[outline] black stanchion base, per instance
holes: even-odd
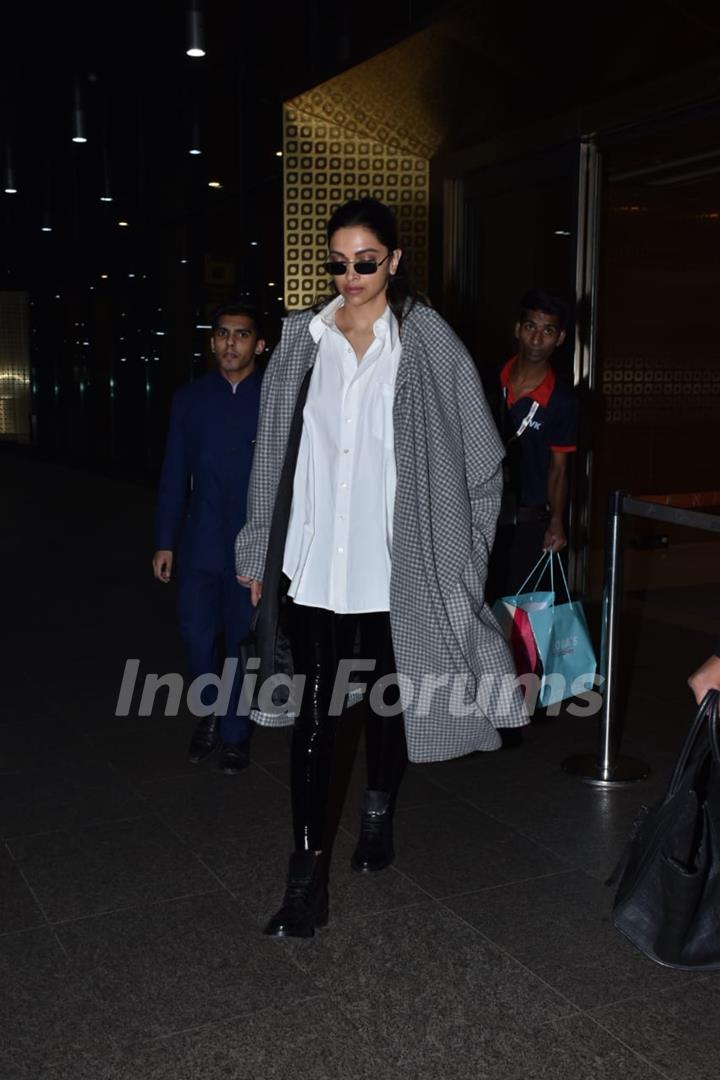
[[[562,761],[562,767],[564,771],[585,783],[597,786],[608,787],[620,787],[646,778],[650,772],[649,766],[638,759],[626,757],[619,757],[609,769],[604,769],[595,755],[589,754],[571,756]]]

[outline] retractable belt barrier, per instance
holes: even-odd
[[[668,500],[682,502],[683,506],[720,506],[720,492],[704,492],[674,496],[665,495],[633,497],[616,490],[610,495],[602,606],[601,643],[599,670],[604,679],[598,750],[595,754],[575,755],[564,760],[562,766],[564,770],[584,782],[605,787],[621,786],[645,778],[650,771],[648,765],[637,759],[621,756],[619,752],[623,728],[616,716],[620,622],[623,586],[623,516],[641,517],[720,533],[720,516],[669,505]]]

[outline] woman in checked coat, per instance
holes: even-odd
[[[500,497],[502,448],[471,357],[448,325],[414,291],[404,271],[393,213],[377,200],[366,198],[345,203],[328,221],[328,269],[338,294],[316,313],[310,310],[289,316],[263,381],[259,427],[249,491],[247,522],[236,541],[236,573],[259,607],[256,640],[261,662],[260,682],[278,670],[306,676],[294,714],[261,708],[254,718],[269,725],[293,724],[291,777],[294,841],[284,902],[264,930],[271,936],[310,936],[328,920],[328,892],[322,850],[335,732],[352,669],[365,684],[370,706],[366,729],[368,784],[362,804],[360,837],[351,862],[357,872],[377,872],[393,862],[392,818],[405,763],[435,761],[500,747],[497,729],[527,723],[509,652],[483,596]]]

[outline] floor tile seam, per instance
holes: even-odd
[[[340,926],[357,921],[375,919],[383,915],[406,911],[423,905],[429,902],[436,905],[435,899],[427,893],[422,899],[395,904],[391,907],[385,907],[361,914],[336,914],[333,909],[332,883],[330,889],[330,908],[333,926]],[[241,893],[234,890],[231,894],[235,902],[239,904],[250,919],[260,927],[264,926],[267,920],[267,916],[248,906]],[[324,934],[326,928],[322,928],[320,935]]]
[[[229,1023],[233,1021],[243,1021],[248,1015],[257,1016],[267,1013],[277,1012],[279,1008],[295,1005],[304,1005],[316,1000],[329,999],[329,995],[326,991],[313,994],[301,996],[290,1001],[285,1000],[280,1004],[264,1005],[260,1008],[253,1008],[252,1005],[245,1004],[242,1012],[232,1013],[211,1019],[204,1023],[171,1030],[163,1034],[141,1040],[133,1039],[125,1041],[117,1039],[117,1044],[120,1050],[124,1052],[131,1050],[141,1050],[177,1037],[209,1029],[215,1030],[219,1024]],[[307,972],[300,972],[307,977]]]
[[[145,803],[149,802],[147,798],[136,786],[136,782],[133,779],[122,774],[113,760],[109,758],[103,758],[103,761],[116,778],[122,781],[130,792]]]
[[[680,989],[686,989],[694,988],[698,985],[712,983],[712,973],[699,972],[695,975],[688,972],[679,972],[683,977],[681,983],[674,986],[661,987],[632,994],[609,1003],[592,1007],[584,1010],[590,1017],[595,1018],[604,1010],[619,1007],[633,1003],[639,1003],[666,995],[677,994]],[[655,964],[651,961],[647,961],[655,968],[663,966]],[[669,967],[663,970],[670,971]],[[638,959],[641,954],[637,953]]]
[[[31,884],[22,867],[16,864],[18,871],[36,906],[47,927],[51,928],[52,924],[48,914],[40,900],[35,890]]]
[[[186,852],[196,861],[215,876],[215,872],[205,865],[192,844],[196,842],[194,838],[180,832],[177,827],[173,822],[169,813],[160,809],[155,809],[153,812],[158,821]]]
[[[218,895],[219,889],[213,888],[155,899],[135,901],[112,908],[91,912],[77,916],[60,919],[50,920],[48,924],[50,929],[60,928],[95,919],[99,919],[124,912],[150,907],[155,907],[197,897]]]
[[[379,910],[362,914],[344,915],[334,916],[331,908],[332,922],[332,926],[346,926],[350,924],[368,921],[372,919],[376,920],[384,915],[389,915],[401,912],[406,912],[418,907],[427,906],[427,900],[423,899],[396,907]],[[320,932],[322,936],[326,931],[325,927]],[[437,907],[437,903],[433,901],[433,905]],[[332,932],[330,927],[327,932]]]
[[[285,783],[282,781],[265,766],[273,763],[268,763],[264,764],[252,759],[252,764],[272,780],[277,786],[281,787],[284,792],[290,792],[290,787],[289,783]]]
[[[41,930],[45,930],[52,929],[52,926],[46,921],[42,920],[42,921],[14,929],[4,930],[0,930],[0,940],[7,938],[19,933]]]
[[[0,939],[5,939],[17,936],[18,937],[22,935],[36,933],[41,930],[52,934],[54,928],[51,924],[43,923],[28,927],[24,927],[14,930],[6,931],[0,934]]]
[[[402,878],[420,890],[428,900],[436,902],[437,898],[432,893],[409,874],[394,864],[391,869]]]
[[[435,800],[431,802],[414,803],[409,805],[404,805],[398,806],[395,812],[395,818],[397,819],[405,814],[409,814],[420,809],[430,809],[435,810],[455,803],[462,804],[463,800],[451,795],[447,792],[447,798]]]
[[[204,868],[218,883],[223,891],[230,897],[237,902],[243,903],[235,891],[220,877],[218,872],[206,863],[200,855],[194,852],[195,857]]]
[[[617,1035],[617,1033],[604,1024],[595,1016],[590,1012],[584,1011],[582,1015],[607,1035],[615,1042],[626,1050],[634,1057],[646,1064],[651,1070],[664,1080],[677,1080],[677,1077],[670,1075],[662,1069],[658,1065]]]
[[[446,901],[460,899],[480,893],[487,893],[508,887],[557,877],[561,877],[584,872],[571,866],[566,869],[511,880],[493,885],[472,889],[457,893],[451,893],[432,897],[445,905]]]
[[[555,997],[566,1003],[570,1011],[567,1017],[579,1014],[581,1010],[574,1002],[526,964],[515,956],[504,947],[491,939],[479,929],[456,912],[446,909],[449,913],[475,933],[480,938],[492,949],[500,953],[516,965],[521,968],[533,979],[538,981],[550,991]]]
[[[77,824],[68,823],[60,825],[56,828],[27,834],[23,833],[2,837],[5,843],[19,840],[24,841],[34,840],[49,836],[66,834],[68,830],[87,830],[103,828],[109,825],[115,825],[142,820],[148,815],[144,814],[139,814],[128,817],[99,820]]]
[[[556,1023],[562,1023],[577,1018],[579,1014],[578,1010],[570,1004],[569,1011],[544,1020],[531,1022],[524,1025],[515,1022],[511,1025],[498,1029],[489,1041],[491,1042],[510,1033],[516,1033],[531,1032],[540,1028],[549,1027]],[[405,1049],[398,1051],[393,1043],[386,1043],[383,1047],[375,1043],[371,1043],[374,1052],[385,1052],[391,1060],[394,1067],[399,1067],[408,1063],[414,1065],[412,1052]],[[366,998],[351,996],[334,998],[335,1006],[349,1023],[356,1027],[355,1006]],[[476,1025],[471,1021],[466,1021],[464,1026],[471,1030],[476,1030]]]
[[[559,854],[550,847],[545,842],[536,840],[525,832],[510,824],[498,816],[482,809],[470,800],[463,800],[476,810],[492,820],[513,832],[518,836],[554,857],[559,859],[574,868],[583,869],[580,864],[564,856]]]

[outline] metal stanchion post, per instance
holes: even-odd
[[[600,724],[600,740],[597,754],[575,755],[564,760],[561,765],[565,771],[587,783],[605,787],[620,786],[642,779],[648,775],[649,767],[639,760],[618,755],[619,737],[616,709],[619,668],[619,640],[623,587],[623,492],[615,491],[610,496],[608,531],[603,595],[601,657],[600,672],[605,678]]]

